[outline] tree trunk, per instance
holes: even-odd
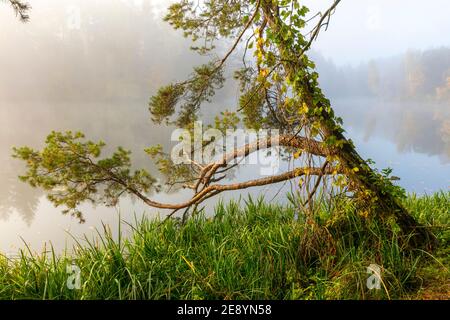
[[[369,191],[370,196],[366,200],[376,208],[376,213],[384,217],[392,215],[404,234],[409,237],[410,244],[417,247],[427,247],[431,249],[438,243],[433,234],[426,228],[418,223],[407,211],[395,196],[390,193],[383,190],[380,176],[371,169],[365,160],[362,159],[355,149],[354,145],[345,137],[336,125],[332,111],[320,102],[313,102],[314,89],[308,81],[303,81],[302,87],[296,89],[301,91],[302,98],[306,102],[308,106],[314,106],[314,108],[322,108],[321,129],[325,137],[329,137],[334,136],[338,140],[344,141],[342,148],[334,148],[330,152],[336,157],[340,164],[342,170],[349,179],[356,190],[363,191]],[[306,69],[302,62],[301,57],[304,52],[295,52],[280,39],[277,44],[287,78],[293,78],[300,71]],[[274,34],[281,33],[280,30],[283,22],[278,15],[278,10],[271,1],[263,1],[266,3],[262,7],[265,17]],[[359,170],[352,170],[357,167]]]

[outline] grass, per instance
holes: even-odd
[[[391,222],[362,217],[348,203],[334,204],[332,213],[324,205],[313,224],[297,217],[294,208],[249,199],[240,203],[218,204],[213,218],[200,214],[182,226],[175,219],[162,224],[156,220],[143,219],[134,223],[131,236],[115,241],[108,227],[104,226],[96,240],[85,239],[76,246],[72,254],[56,255],[52,249],[34,255],[27,247],[19,252],[19,258],[11,259],[0,255],[0,299],[412,299],[449,298],[449,249],[450,235],[449,222],[450,192],[442,192],[427,196],[409,196],[405,203],[415,217],[434,230],[441,247],[432,254],[419,250],[408,250],[395,225]],[[368,277],[367,268],[371,263],[381,266],[382,278],[380,289],[368,290],[366,283]],[[73,263],[80,267],[80,290],[70,290],[67,285],[67,267]]]

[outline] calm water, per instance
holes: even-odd
[[[103,221],[116,231],[119,218],[130,222],[144,214],[152,216],[159,212],[126,198],[115,208],[84,206],[83,210],[87,221],[81,225],[73,218],[61,214],[61,210],[53,207],[39,190],[31,188],[16,179],[23,169],[21,163],[11,158],[11,146],[27,145],[39,148],[50,130],[83,130],[91,139],[104,139],[110,147],[121,145],[133,150],[135,166],[154,169],[142,150],[149,145],[160,143],[169,148],[171,128],[152,126],[147,108],[148,99],[159,86],[176,79],[183,79],[200,59],[185,51],[188,45],[180,36],[172,33],[168,27],[153,18],[157,10],[137,11],[131,8],[124,10],[122,1],[115,2],[104,12],[102,6],[90,8],[80,2],[84,17],[80,26],[74,29],[66,24],[66,7],[50,1],[43,2],[33,7],[33,20],[27,25],[18,24],[12,15],[0,10],[0,44],[0,135],[0,251],[12,254],[22,245],[22,237],[35,250],[40,250],[46,241],[50,241],[58,251],[73,243],[68,233],[80,238],[83,234],[93,235]],[[450,104],[424,100],[420,102],[389,102],[373,98],[350,97],[332,99],[337,113],[343,117],[348,136],[352,138],[363,156],[375,160],[378,168],[392,167],[395,175],[401,177],[399,183],[409,191],[422,194],[449,189],[450,183]],[[219,93],[217,101],[204,110],[203,116],[206,122],[218,108],[230,107],[236,104],[236,86],[230,85]],[[291,188],[288,184],[248,190],[253,195],[265,195],[269,200],[284,201],[283,192]],[[186,191],[173,194],[152,195],[156,200],[176,202],[190,197]],[[253,178],[258,171],[258,167],[250,166],[235,174],[242,180]],[[225,200],[238,197],[229,193],[222,196]],[[247,192],[238,192],[239,196],[245,196]],[[208,202],[209,207],[214,204],[215,199]]]

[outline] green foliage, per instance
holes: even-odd
[[[406,250],[402,243],[402,235],[380,220],[364,220],[349,202],[335,203],[333,209],[329,209],[328,203],[323,203],[320,220],[316,221],[316,232],[312,233],[312,226],[303,222],[302,213],[288,207],[265,203],[262,199],[254,200],[249,199],[243,203],[218,204],[212,217],[200,214],[183,226],[171,219],[161,225],[160,221],[144,218],[134,223],[129,237],[117,241],[108,227],[104,226],[97,239],[86,238],[76,245],[72,253],[57,254],[48,248],[41,254],[33,254],[28,250],[21,251],[17,258],[6,258],[0,254],[0,299],[389,299],[406,299],[417,296],[431,275],[440,274],[445,284],[449,277],[449,261],[438,256],[434,257],[419,250]],[[408,197],[407,206],[416,217],[420,215],[425,223],[449,226],[448,204],[450,197],[449,192],[426,197]],[[382,269],[382,286],[380,290],[369,290],[366,285],[368,265],[377,263]],[[74,263],[81,268],[81,290],[69,290],[66,285],[67,277],[66,266]],[[444,242],[444,229],[436,228],[436,235],[441,239],[442,251],[448,250],[448,239]],[[309,242],[312,254],[306,260],[301,249]],[[295,221],[296,212],[301,216]],[[317,241],[311,240],[319,234]]]
[[[386,194],[391,194],[396,198],[400,200],[404,200],[407,195],[406,190],[402,187],[391,182],[400,179],[397,177],[392,175],[393,169],[391,168],[383,168],[380,172],[376,169],[372,169],[373,174],[372,181],[379,186],[380,190]],[[375,163],[370,159],[367,161],[368,165]]]
[[[264,100],[265,98],[263,90],[256,90],[253,88],[241,95],[239,102],[239,106],[242,111],[244,117],[243,121],[246,127],[249,128],[259,130],[263,126],[265,119],[263,111]]]
[[[52,132],[46,139],[45,147],[39,152],[28,147],[14,148],[14,157],[25,161],[27,170],[20,178],[34,187],[40,187],[46,190],[49,200],[56,206],[65,206],[64,213],[69,213],[84,222],[83,215],[77,208],[82,202],[100,203],[110,206],[115,205],[122,194],[131,190],[145,193],[155,186],[156,180],[145,170],[131,171],[130,152],[120,147],[110,157],[100,158],[104,143],[100,142],[85,141],[83,134],[79,132],[75,133],[69,131],[64,133],[58,132]]]
[[[442,247],[447,248],[447,251],[450,250],[450,230],[449,226],[450,222],[450,199],[449,192],[440,191],[442,192],[437,192],[430,195],[419,196],[415,194],[412,194],[406,197],[403,201],[406,207],[412,211],[419,222],[426,226],[434,229],[436,234],[442,245]]]
[[[199,39],[203,40],[201,46],[193,46],[192,49],[204,54],[215,48],[214,41],[220,38],[235,37],[238,29],[248,22],[249,16],[249,9],[255,2],[254,0],[246,1],[236,0],[226,1],[208,0],[201,3],[197,3],[187,0],[182,0],[169,6],[168,12],[164,19],[177,30],[182,30],[185,37],[190,37],[194,43]]]
[[[189,128],[197,118],[197,116],[201,104],[205,102],[210,102],[216,91],[222,87],[224,82],[223,71],[221,68],[217,68],[213,63],[208,63],[195,68],[193,74],[190,79],[182,83],[173,84],[160,88],[156,95],[152,96],[149,103],[149,108],[153,121],[158,124],[162,122],[174,124],[181,128]],[[176,111],[177,104],[179,104],[178,115],[174,121],[169,121],[169,119]]]
[[[227,110],[220,112],[220,116],[216,116],[215,119],[215,124],[214,128],[221,131],[222,133],[226,134],[227,129],[228,130],[235,130],[240,122],[240,120],[236,113],[237,112],[231,112]]]
[[[158,92],[155,96],[151,97],[149,104],[150,108],[149,109],[152,116],[152,121],[159,124],[163,121],[168,122],[168,118],[174,114],[176,105],[184,91],[183,86],[174,84],[170,84],[170,85],[160,88]]]
[[[182,106],[178,117],[176,123],[177,126],[182,128],[187,127],[197,120],[197,116],[200,106],[203,102],[210,102],[216,91],[222,87],[224,82],[223,72],[222,68],[217,68],[214,63],[210,63],[194,68],[194,76],[186,83],[186,90],[188,93],[185,98],[185,102]]]
[[[306,16],[309,11],[307,7],[299,5],[299,2],[290,0],[268,1],[205,1],[200,4],[183,0],[172,5],[165,19],[176,29],[183,29],[185,37],[190,37],[194,42],[201,40],[205,44],[198,48],[202,53],[210,51],[213,47],[212,42],[217,39],[233,38],[237,42],[241,36],[245,36],[247,49],[253,52],[254,59],[243,58],[244,66],[235,72],[235,77],[240,83],[241,89],[240,106],[239,110],[242,114],[244,125],[250,128],[259,128],[263,126],[270,126],[295,132],[304,124],[311,125],[316,136],[326,126],[342,132],[340,125],[342,120],[334,117],[329,100],[325,98],[318,85],[318,74],[314,71],[315,65],[305,54],[310,45],[304,34]],[[199,106],[196,99],[191,96],[185,105],[181,107],[176,125],[185,127],[188,122],[195,121]],[[195,85],[192,92],[199,92],[198,87],[203,88],[206,82],[214,83],[216,70],[212,66],[222,67],[224,60],[218,61],[212,60],[209,72],[204,72],[199,86]],[[305,103],[309,106],[308,111],[302,118],[298,113]],[[169,110],[173,113],[173,107],[160,109]],[[312,93],[312,101],[308,100]]]

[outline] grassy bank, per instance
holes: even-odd
[[[305,223],[302,214],[297,215],[294,209],[252,200],[218,205],[213,219],[200,215],[181,228],[177,221],[169,221],[161,225],[158,221],[144,219],[133,226],[133,233],[129,238],[114,241],[108,229],[103,230],[98,241],[81,241],[72,255],[57,256],[51,250],[35,256],[24,248],[17,259],[9,259],[0,255],[0,299],[246,299],[368,299],[449,298],[450,192],[423,197],[409,196],[405,204],[422,223],[432,227],[440,242],[440,249],[431,255],[421,250],[408,250],[394,223],[387,221],[381,222],[369,217],[363,217],[347,203],[334,204],[332,209],[324,203],[315,223]],[[366,283],[368,277],[367,268],[371,263],[381,266],[382,278],[380,289],[368,290]],[[78,291],[67,288],[67,266],[73,263],[81,269],[81,287]]]

